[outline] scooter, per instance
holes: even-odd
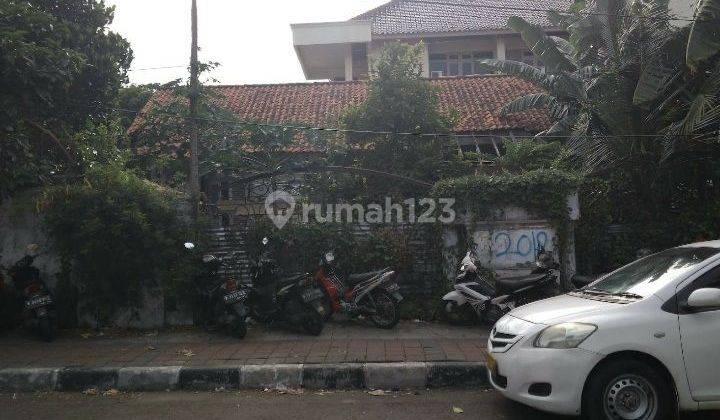
[[[8,269],[8,274],[12,280],[16,291],[22,298],[23,303],[22,314],[23,322],[26,327],[38,330],[44,341],[49,342],[55,340],[57,318],[53,296],[41,279],[39,270],[33,265],[36,257],[37,245],[32,244],[27,247],[27,254]]]
[[[322,303],[323,292],[315,283],[311,275],[307,273],[281,276],[281,269],[278,265],[273,253],[269,239],[266,237],[262,239],[263,252],[251,271],[252,286],[246,286],[249,295],[248,301],[251,317],[258,321],[271,324],[277,321],[283,321],[302,328],[308,333],[314,335],[320,335],[324,327],[325,308]]]
[[[559,276],[558,265],[554,262],[552,254],[541,247],[536,254],[536,261],[537,267],[530,274],[523,276],[503,277],[496,278],[494,284],[485,276],[479,273],[474,253],[470,250],[462,260],[460,271],[454,282],[454,290],[446,294],[441,301],[440,313],[449,323],[457,325],[466,325],[480,321],[492,325],[510,310],[530,302],[552,296],[556,294],[559,286]]]
[[[393,328],[399,321],[399,304],[403,299],[396,281],[396,273],[389,268],[365,273],[348,275],[346,282],[342,280],[335,266],[335,256],[333,251],[328,251],[321,258],[318,269],[315,275],[315,280],[322,286],[324,291],[323,304],[326,310],[326,320],[330,319],[334,313],[345,313],[351,316],[367,315],[373,323],[380,328],[387,329]]]
[[[245,301],[248,296],[247,290],[241,288],[235,280],[231,278],[222,279],[219,274],[219,269],[224,265],[224,258],[220,258],[210,254],[202,255],[202,271],[196,279],[195,284],[199,299],[199,323],[206,329],[210,329],[213,325],[223,328],[227,333],[240,339],[244,338],[247,332],[247,322],[248,310]],[[193,250],[196,246],[189,241],[184,244],[186,249]]]

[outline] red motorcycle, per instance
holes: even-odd
[[[343,313],[353,316],[367,316],[376,326],[386,329],[392,328],[399,322],[399,310],[398,305],[403,299],[396,281],[396,273],[389,268],[371,272],[349,275],[343,282],[335,266],[335,257],[333,252],[329,251],[321,258],[318,270],[315,274],[315,279],[323,288],[325,297],[321,300],[326,312],[325,317],[326,321],[335,313]]]

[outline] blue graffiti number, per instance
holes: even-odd
[[[534,251],[540,247],[546,247],[548,240],[548,235],[546,231],[531,231],[529,236],[525,234],[520,235],[514,244],[509,232],[497,232],[493,238],[493,245],[501,243],[498,241],[501,240],[505,248],[496,253],[494,257],[500,257],[506,255],[519,255],[525,257],[530,255],[534,255]]]

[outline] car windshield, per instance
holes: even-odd
[[[703,261],[718,253],[720,249],[709,247],[681,247],[679,248],[672,248],[636,261],[608,275],[583,290],[589,293],[599,293],[616,295],[631,298],[643,298],[652,294],[668,283],[680,277],[688,274],[698,267]]]

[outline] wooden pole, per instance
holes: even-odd
[[[198,141],[199,133],[197,123],[199,87],[198,76],[199,67],[198,62],[198,36],[197,13],[197,5],[196,0],[192,0],[191,13],[191,27],[192,35],[190,63],[190,81],[189,104],[189,126],[190,148],[190,176],[189,183],[191,199],[191,208],[193,219],[197,220],[200,195],[200,191],[198,149]]]

